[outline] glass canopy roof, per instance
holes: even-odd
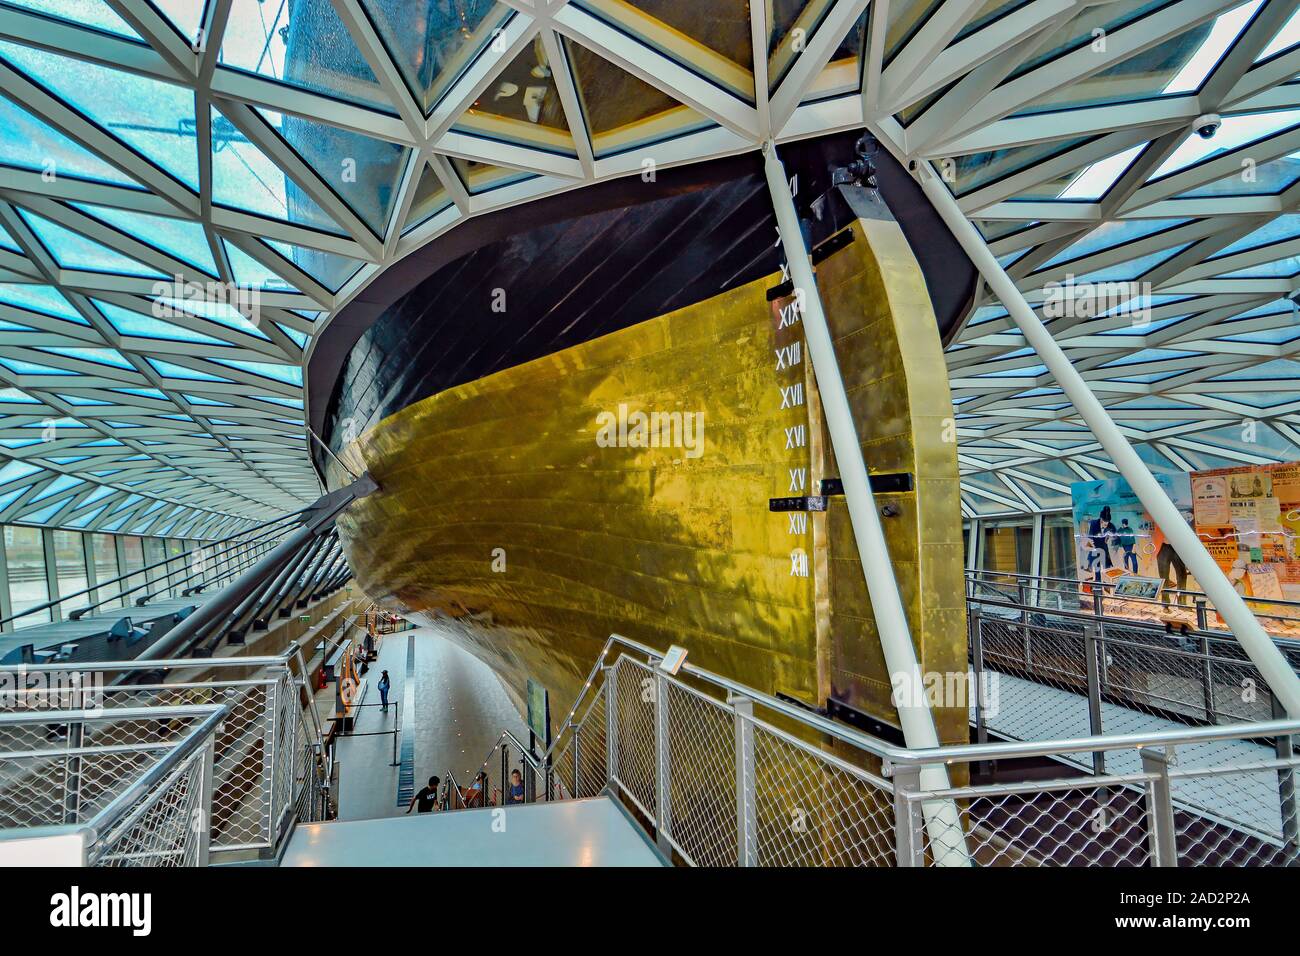
[[[1069,0],[764,0],[0,0],[0,520],[141,533],[211,535],[309,503],[320,490],[309,459],[301,369],[318,333],[381,269],[472,216],[597,181],[753,149],[760,144],[867,126],[896,157],[932,165],[1034,304],[1060,283],[1127,283],[1096,312],[1048,325],[1154,467],[1183,468],[1300,458],[1300,320],[1292,300],[1300,291],[1300,5],[1290,0],[1073,3]],[[1060,507],[1073,481],[1114,471],[996,300],[981,299],[949,349],[968,514]],[[1197,135],[1197,118],[1218,114],[1213,137]]]

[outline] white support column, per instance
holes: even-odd
[[[912,691],[896,702],[899,719],[908,748],[935,748],[941,744],[925,692],[923,680],[862,453],[859,438],[785,172],[771,140],[764,145],[765,173],[796,297],[801,295],[806,348],[813,367],[837,464],[886,664],[892,676],[905,675],[904,685]],[[927,801],[923,809],[935,864],[962,866],[969,864],[960,818],[952,800]],[[950,782],[944,765],[930,765],[921,770],[921,786],[929,791],[948,788]]]
[[[927,164],[922,165],[919,178],[924,191],[987,283],[1008,311],[1030,347],[1035,350],[1146,509],[1219,612],[1290,717],[1300,717],[1300,680],[1194,532],[1061,348],[959,207],[947,187]]]

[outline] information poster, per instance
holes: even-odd
[[[1124,576],[1162,579],[1166,588],[1196,588],[1193,582],[1126,480],[1117,478],[1108,480],[1072,484],[1073,520],[1075,526],[1079,577],[1085,584],[1098,583],[1116,584]],[[1193,501],[1192,487],[1188,474],[1157,474],[1157,480],[1187,519],[1192,523]]]
[[[1237,591],[1249,599],[1267,630],[1289,633],[1300,630],[1300,623],[1284,622],[1268,615],[1300,618],[1300,609],[1267,605],[1270,600],[1300,601],[1300,462],[1269,465],[1251,465],[1182,474],[1157,474],[1158,480]],[[1159,579],[1164,589],[1201,590],[1124,479],[1076,483],[1071,486],[1079,578],[1087,593],[1096,582],[1117,585],[1126,577]],[[1178,612],[1179,598],[1163,592],[1160,599],[1167,607],[1123,603],[1107,610],[1144,617]]]
[[[1300,600],[1300,501],[1300,463],[1288,463],[1272,465],[1249,465],[1191,474],[1195,504],[1195,527],[1200,538],[1241,595],[1262,600]],[[1257,612],[1268,613],[1267,605],[1256,605]]]

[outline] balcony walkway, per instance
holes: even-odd
[[[987,724],[990,735],[1007,740],[1037,741],[1085,738],[1090,736],[1087,698],[1061,689],[998,672],[996,711],[991,708]],[[1279,846],[1283,837],[1278,772],[1268,769],[1236,777],[1230,790],[1212,776],[1173,781],[1173,802],[1203,817],[1245,830]],[[1272,748],[1242,740],[1225,740],[1179,746],[1176,768],[1240,765],[1271,760],[1277,756]],[[1186,730],[1186,725],[1132,708],[1101,701],[1102,723],[1107,735],[1149,734],[1153,732]],[[1108,752],[1105,767],[1107,774],[1130,774],[1142,772],[1141,759],[1134,749]],[[1091,753],[1077,753],[1056,758],[1089,771],[1093,768]],[[972,726],[976,715],[972,706]]]

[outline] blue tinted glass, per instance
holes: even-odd
[[[149,277],[161,277],[163,273],[104,245],[81,235],[45,218],[20,210],[25,221],[62,268],[108,273]]]
[[[294,385],[302,385],[302,379],[301,368],[296,365],[284,365],[260,362],[252,362],[232,360],[219,360],[221,364]]]
[[[361,268],[362,262],[344,256],[272,240],[267,243],[288,260],[319,282],[331,292],[336,292]]]
[[[391,105],[348,31],[329,2],[290,4],[281,0],[233,0],[221,50],[221,62],[225,65],[342,99],[392,112]]]
[[[89,324],[72,307],[59,291],[52,286],[5,283],[0,283],[0,303],[4,303],[28,310],[69,320],[82,325]]]
[[[228,345],[224,341],[192,330],[183,326],[97,300],[93,300],[96,307],[117,331],[121,335],[220,345]]]
[[[42,14],[133,39],[139,41],[139,35],[102,0],[3,0],[3,5],[25,8]]]
[[[245,252],[233,243],[225,242],[226,251],[237,283],[244,286],[272,291],[297,292],[298,290],[282,277]]]
[[[152,79],[0,40],[0,55],[83,112],[99,125],[127,143],[154,163],[193,188],[199,186],[194,117],[194,96],[191,91]]]
[[[94,206],[77,203],[78,208],[133,237],[146,240],[169,255],[194,265],[212,277],[218,274],[202,225],[196,222],[107,207]]]
[[[214,203],[340,235],[345,233],[320,207],[297,187],[275,163],[214,108],[212,112],[213,140],[213,179]]]
[[[262,111],[261,115],[317,173],[324,182],[378,235],[382,235],[403,169],[406,149],[397,144],[372,138],[300,117]]]
[[[114,184],[139,189],[139,185],[119,170],[8,100],[0,98],[0,164],[54,175]]]

